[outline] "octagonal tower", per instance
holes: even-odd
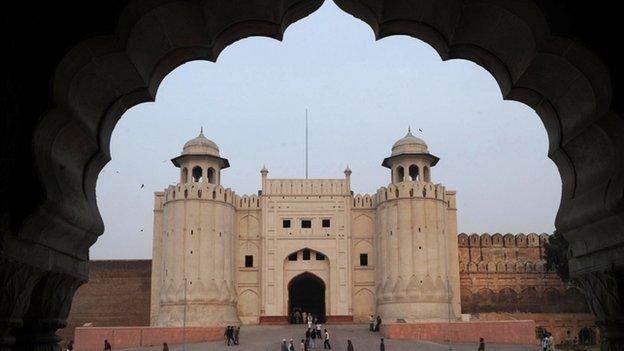
[[[221,170],[230,166],[228,160],[221,157],[217,145],[203,135],[203,130],[201,134],[185,144],[181,155],[172,159],[173,164],[180,169],[180,182],[168,187],[164,192],[156,193],[155,207],[154,244],[152,275],[152,325],[165,326],[182,326],[185,321],[187,326],[235,325],[239,323],[236,306],[237,297],[235,279],[235,244],[234,225],[235,213],[234,200],[235,194],[221,186]]]
[[[460,303],[456,208],[454,191],[446,191],[442,185],[433,183],[431,177],[431,168],[440,160],[429,152],[427,145],[422,139],[415,137],[409,129],[407,135],[399,140],[393,145],[391,155],[384,160],[382,166],[391,169],[391,182],[389,186],[379,189],[375,195],[377,223],[376,228],[377,265],[377,312],[387,322],[442,321],[456,320],[461,314]]]

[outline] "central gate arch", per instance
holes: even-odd
[[[326,308],[325,304],[326,288],[324,281],[319,277],[312,273],[308,272],[304,272],[292,278],[288,284],[288,314],[291,318],[289,319],[291,323],[299,322],[293,317],[297,311],[301,314],[304,312],[310,313],[317,318],[320,323],[325,323],[326,317]]]

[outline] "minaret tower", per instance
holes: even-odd
[[[160,306],[151,308],[157,313],[157,317],[153,319],[153,323],[159,326],[203,326],[234,325],[239,323],[236,306],[235,258],[236,240],[234,231],[235,215],[234,198],[235,194],[221,186],[221,170],[230,166],[228,160],[220,156],[219,149],[215,143],[204,136],[202,131],[199,135],[184,145],[181,155],[172,159],[172,163],[180,169],[180,182],[174,186],[170,186],[162,193],[156,193],[160,199],[162,215],[159,225],[154,227],[154,247],[160,247],[154,251],[154,270],[159,269]]]
[[[376,246],[378,250],[377,291],[377,311],[387,322],[406,321],[445,321],[454,320],[460,316],[459,301],[459,276],[456,221],[455,192],[446,191],[442,185],[431,183],[431,168],[437,164],[439,158],[429,153],[427,145],[422,139],[415,137],[409,129],[407,135],[399,140],[393,145],[391,155],[383,160],[382,166],[391,169],[391,183],[388,187],[379,189],[376,195],[377,209],[377,231]]]

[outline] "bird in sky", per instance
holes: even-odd
[[[141,189],[144,188],[144,184],[141,184],[141,188],[140,186]]]

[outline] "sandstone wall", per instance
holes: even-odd
[[[562,282],[555,272],[545,270],[544,245],[548,239],[548,234],[484,234],[481,235],[460,233],[458,237],[462,313],[471,314],[473,320],[530,319],[535,320],[537,329],[542,328],[552,333],[558,343],[564,342],[568,330],[573,338],[584,328],[596,330],[594,317],[590,312],[581,290],[569,284]]]
[[[148,326],[150,314],[150,294],[151,260],[95,260],[90,262],[89,282],[80,287],[75,295],[68,319],[68,327],[59,331],[59,335],[64,339],[63,346],[66,340],[73,339],[74,328],[90,323],[94,326]]]

